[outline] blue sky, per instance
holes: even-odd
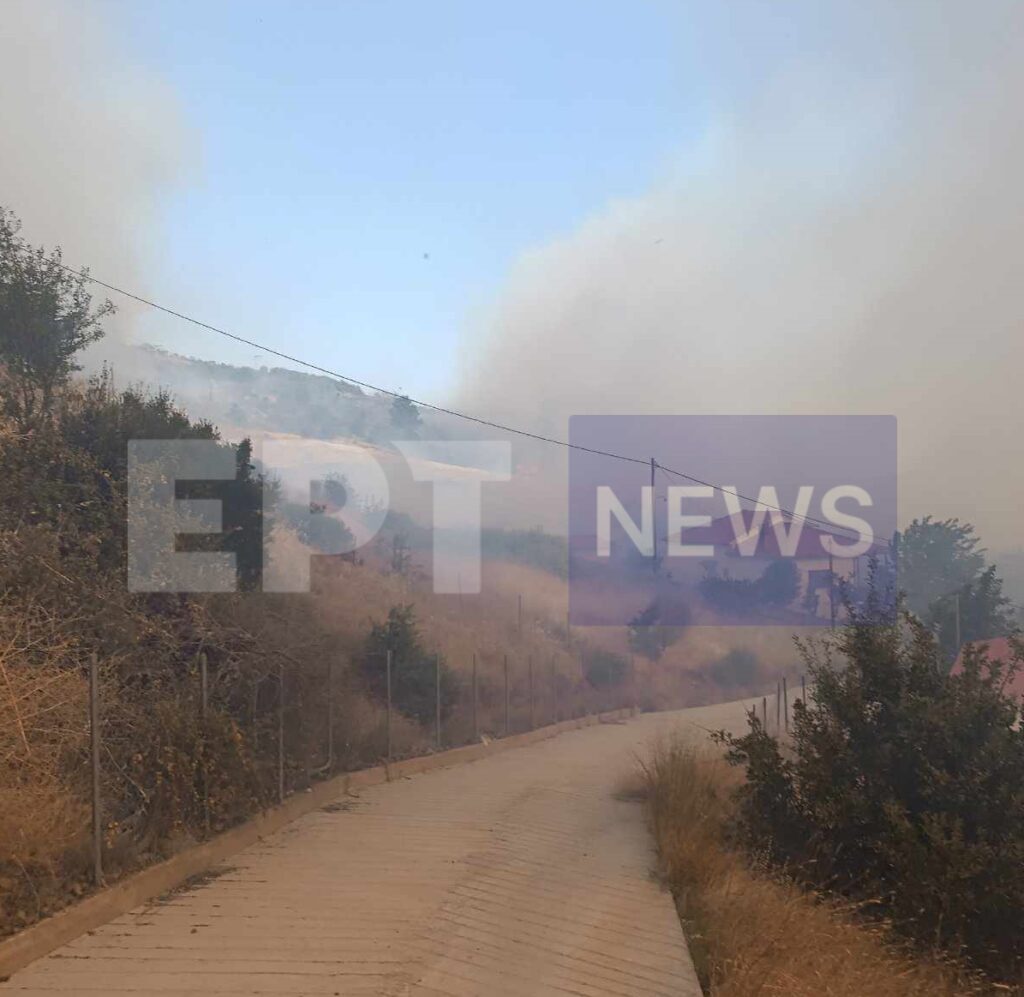
[[[698,139],[706,119],[704,80],[698,68],[699,40],[670,4],[341,2],[335,3],[134,3],[112,0],[113,15],[127,22],[136,57],[173,90],[192,140],[183,178],[166,205],[165,224],[153,246],[148,292],[199,317],[356,376],[426,398],[443,397],[452,384],[459,338],[471,316],[486,308],[518,255],[570,231],[614,199],[640,195],[663,175],[679,152]],[[248,363],[269,361],[155,314],[142,317],[141,335],[188,353]]]

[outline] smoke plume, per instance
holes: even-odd
[[[977,5],[949,2],[720,5],[730,13],[688,21],[712,82],[706,127],[647,196],[609,205],[573,233],[522,258],[491,312],[467,337],[459,403],[495,418],[520,421],[531,412],[535,429],[564,434],[568,415],[592,412],[751,413],[892,413],[900,419],[902,518],[929,513],[972,518],[991,547],[1021,543],[1018,509],[1024,500],[1024,463],[1021,454],[1024,281],[1024,132],[1024,6],[1007,1]]]
[[[189,145],[173,95],[153,75],[132,62],[130,38],[105,16],[106,6],[47,0],[4,0],[0,36],[0,202],[15,211],[24,222],[23,234],[30,243],[63,247],[68,265],[89,267],[98,276],[113,275],[134,288],[146,288],[147,261],[158,247],[161,213],[183,166],[182,151]],[[106,325],[113,338],[125,338],[135,312],[131,305],[118,300],[119,315]],[[104,344],[104,355],[110,355],[111,341]]]

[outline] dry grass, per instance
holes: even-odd
[[[758,869],[750,860],[727,846],[727,829],[732,808],[732,791],[742,776],[709,750],[678,739],[656,745],[643,771],[648,807],[664,873],[675,893],[705,990],[716,997],[752,997],[756,995],[784,995],[788,997],[943,997],[1008,991],[978,982],[939,960],[903,954],[888,940],[884,926],[857,916],[856,911],[813,896],[792,883]]]
[[[86,723],[86,686],[82,676],[56,663],[36,664],[25,660],[27,638],[19,624],[6,629],[9,636],[0,651],[0,926],[23,926],[61,905],[62,881],[70,870],[82,871],[82,864],[74,859],[88,826],[89,810],[78,785],[68,778],[69,759],[84,758],[88,735]]]
[[[350,655],[357,655],[372,622],[384,620],[392,606],[412,604],[425,647],[439,651],[468,689],[475,656],[477,664],[482,729],[497,732],[502,727],[503,673],[505,656],[509,659],[510,695],[516,713],[512,723],[520,727],[526,723],[530,661],[533,669],[536,721],[552,721],[557,713],[580,707],[583,693],[579,659],[575,650],[567,647],[565,636],[566,583],[540,570],[501,562],[485,562],[483,592],[469,597],[434,594],[429,580],[414,572],[406,576],[382,571],[373,566],[334,560],[314,575],[314,597],[324,624]],[[470,719],[467,704],[463,703],[455,722],[465,728]],[[519,617],[519,594],[523,596],[522,626]],[[556,687],[561,701],[554,701]]]

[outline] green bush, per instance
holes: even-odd
[[[396,709],[424,725],[434,722],[436,707],[437,655],[423,647],[415,619],[414,609],[410,604],[391,607],[386,621],[373,624],[364,644],[359,664],[369,690],[377,700],[385,701],[387,689],[387,652],[392,651],[391,682],[392,701]],[[442,719],[449,716],[459,697],[459,679],[442,658],[439,663]]]
[[[629,674],[629,662],[623,655],[599,648],[590,648],[583,651],[584,673],[587,680],[594,688],[603,689],[619,686],[625,682]]]
[[[710,676],[718,685],[726,689],[750,686],[756,682],[759,672],[759,662],[756,654],[748,649],[738,648],[730,651],[713,663],[709,669]]]
[[[1020,730],[1021,704],[1002,693],[1007,674],[1024,664],[1024,647],[1018,643],[1010,669],[987,661],[982,650],[968,655],[963,674],[947,676],[931,633],[910,614],[896,621],[874,595],[861,611],[849,605],[850,623],[831,641],[802,647],[815,692],[809,703],[795,702],[791,746],[771,739],[752,712],[746,736],[715,735],[727,747],[730,762],[745,765],[748,779],[741,790],[739,831],[748,845],[821,886],[867,902],[905,934],[925,946],[937,946],[1005,979],[1020,980],[1024,963],[1020,940],[1024,935],[1024,733]]]
[[[663,607],[656,599],[629,622],[627,636],[630,649],[652,661],[658,660],[667,648],[678,640],[691,619],[689,607],[683,603],[678,603],[672,607],[671,617],[675,624],[671,626],[662,625],[660,621],[665,614]]]
[[[777,558],[770,563],[758,579],[736,579],[726,575],[710,575],[702,580],[698,587],[701,596],[709,605],[723,613],[743,615],[762,607],[786,607],[795,601],[800,593],[799,574],[792,558]]]
[[[758,582],[761,601],[768,605],[787,606],[794,602],[800,594],[800,581],[798,569],[792,558],[779,558],[774,560],[767,566]]]

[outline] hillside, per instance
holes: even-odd
[[[129,381],[140,380],[168,391],[190,415],[211,420],[230,434],[230,430],[265,430],[320,439],[351,438],[375,443],[388,441],[394,434],[391,396],[378,396],[329,376],[282,367],[247,367],[182,356],[149,345],[133,348],[123,361]],[[429,420],[430,433],[445,438],[444,427],[439,420]]]

